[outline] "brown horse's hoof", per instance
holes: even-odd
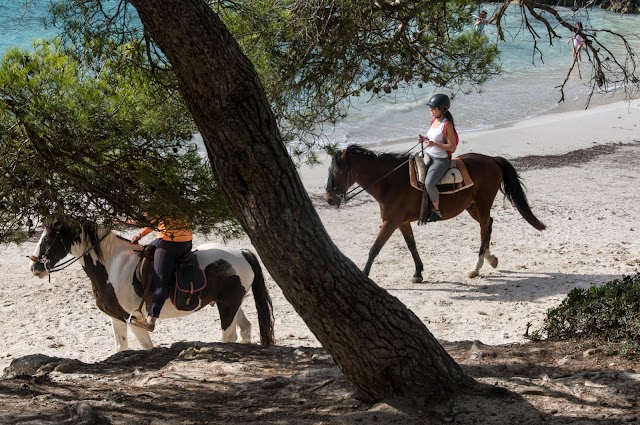
[[[413,278],[412,276],[411,282],[414,283],[421,283],[423,282],[423,278],[420,276],[416,277],[415,275]]]
[[[492,268],[496,268],[498,265],[498,258],[494,256],[490,257],[489,263]]]
[[[467,272],[467,277],[470,278],[474,278],[479,276],[479,271],[475,270]]]

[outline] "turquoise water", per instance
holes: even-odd
[[[504,73],[483,85],[481,94],[474,92],[468,95],[457,93],[453,100],[452,109],[459,132],[488,129],[554,111],[559,107],[560,93],[557,88],[564,80],[572,61],[571,46],[565,43],[570,34],[565,28],[555,28],[563,38],[550,46],[547,39],[538,40],[538,48],[542,51],[543,59],[534,53],[530,36],[521,27],[520,10],[515,6],[511,6],[503,22],[507,41],[498,43]],[[343,145],[347,143],[378,144],[404,140],[424,131],[428,116],[426,102],[436,89],[427,86],[406,91],[400,91],[384,99],[352,98],[354,108],[347,119],[333,130],[325,133],[326,137]],[[48,10],[48,0],[0,0],[0,56],[10,47],[31,48],[33,38],[48,38],[56,35],[56,28],[45,28],[43,22]],[[632,34],[637,32],[640,17],[631,15],[619,15],[595,8],[575,14],[568,8],[558,8],[561,15],[573,21],[581,20],[586,30],[607,28],[628,36],[640,52],[640,42]],[[583,53],[582,73],[584,79],[579,79],[575,69],[565,89],[565,101],[584,107],[589,91],[588,64]],[[492,42],[497,42],[494,26],[488,25],[484,32]],[[620,48],[613,43],[613,39],[606,40],[608,48],[619,52]],[[496,6],[488,3],[485,7],[491,16]],[[544,28],[539,25],[536,29],[540,35],[545,33]],[[443,91],[451,95],[450,90]]]
[[[44,19],[47,15],[48,9],[48,1],[38,0],[0,0],[0,55],[4,55],[7,49],[11,47],[17,47],[23,49],[30,49],[32,46],[32,40],[38,38],[47,38],[55,36],[56,32],[54,28],[45,28]]]

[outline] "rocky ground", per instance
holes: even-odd
[[[596,341],[547,341],[503,346],[488,346],[475,342],[443,343],[446,349],[471,377],[483,385],[478,388],[470,388],[443,404],[419,409],[394,400],[372,405],[356,400],[350,385],[323,349],[315,347],[278,347],[264,348],[253,345],[210,343],[178,343],[168,348],[156,348],[152,352],[128,351],[93,364],[39,355],[27,356],[13,362],[0,382],[0,423],[5,424],[193,424],[261,423],[284,424],[516,424],[611,424],[640,423],[640,394],[637,389],[640,379],[636,361],[610,352],[610,347]]]

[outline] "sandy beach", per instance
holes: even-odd
[[[420,253],[425,264],[425,283],[412,285],[413,262],[399,232],[393,235],[375,262],[371,274],[373,280],[412,309],[438,339],[445,341],[477,340],[492,345],[527,341],[523,334],[530,323],[532,331],[541,325],[546,310],[557,305],[572,288],[600,284],[640,269],[640,181],[638,161],[640,157],[640,101],[614,103],[585,110],[546,115],[495,130],[461,135],[461,143],[456,154],[474,151],[513,159],[525,183],[533,211],[549,228],[541,233],[529,226],[510,205],[498,197],[491,212],[494,217],[492,251],[501,261],[495,270],[485,264],[480,277],[471,280],[464,275],[475,263],[479,242],[479,226],[466,214],[446,222],[414,227]],[[0,351],[0,371],[14,359],[28,354],[39,353],[91,362],[102,360],[115,353],[110,320],[96,308],[87,278],[77,263],[45,280],[30,275],[26,256],[34,252],[35,240],[19,245],[0,246],[0,331],[4,338]],[[322,198],[328,163],[326,158],[322,165],[313,168],[303,167],[300,173],[327,231],[341,251],[359,265],[363,266],[380,224],[377,202],[364,193],[338,210],[327,207]],[[216,309],[208,308],[185,318],[161,321],[152,335],[155,345],[166,346],[178,341],[220,342],[220,325]],[[274,302],[276,345],[318,347],[318,342],[285,299],[276,284],[267,273],[267,284]],[[548,163],[538,159],[535,166],[518,165],[518,159],[529,155],[555,156],[556,160]],[[254,342],[257,338],[257,320],[253,301],[250,297],[243,303],[247,316],[254,325]],[[405,151],[415,145],[413,139],[401,144],[372,148],[376,150]],[[565,154],[598,146],[611,147],[600,151],[591,149],[581,156],[566,157],[566,163],[558,160]],[[249,239],[234,240],[233,245],[251,247]],[[130,332],[132,350],[140,348]],[[197,235],[194,245],[208,241]]]

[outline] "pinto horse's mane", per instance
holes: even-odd
[[[111,230],[98,225],[97,223],[89,222],[82,225],[82,232],[85,236],[90,247],[93,246],[93,250],[99,260],[104,260],[105,250],[103,245],[112,245],[112,237],[116,237],[116,240],[128,241],[127,239],[118,235]]]
[[[375,152],[365,148],[357,144],[347,146],[346,150],[347,156],[354,155],[363,156],[368,158],[381,160],[382,162],[386,162],[394,164],[405,160],[409,157],[407,153],[387,152]],[[339,161],[337,165],[340,165]]]

